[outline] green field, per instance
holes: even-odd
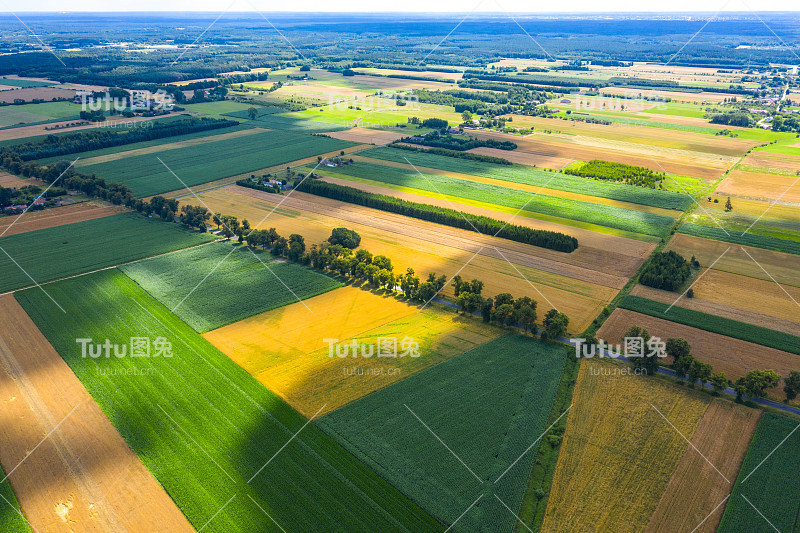
[[[772,533],[776,531],[787,533],[800,532],[800,483],[800,430],[795,431],[799,421],[771,413],[764,413],[760,421],[742,465],[736,484],[726,505],[718,531],[720,533],[732,533],[746,531],[750,533]]]
[[[238,111],[245,111],[251,107],[255,107],[252,104],[237,102],[229,100],[190,104],[184,104],[181,106],[190,112],[209,115],[216,115],[231,114]]]
[[[414,152],[389,148],[374,148],[362,153],[363,156],[402,163],[407,163],[406,159],[416,166],[432,168],[541,187],[650,206],[683,211],[692,205],[693,201],[684,194],[578,177],[569,175],[537,170],[525,165],[497,165],[490,163],[454,158],[421,152]]]
[[[284,113],[287,111],[281,108],[269,106],[250,106],[246,109],[241,109],[236,111],[224,113],[226,116],[248,120],[250,120],[250,115],[248,111],[251,107],[256,109],[256,118],[253,120],[257,120],[266,116],[279,113]]]
[[[743,234],[732,230],[724,230],[717,226],[709,226],[686,222],[679,228],[679,232],[694,236],[760,248],[793,254],[800,255],[800,242],[792,240],[783,239],[769,236],[750,233]]]
[[[286,531],[442,531],[441,526],[380,477],[290,407],[204,339],[121,272],[113,269],[55,283],[48,287],[56,299],[64,302],[67,313],[63,314],[37,289],[18,292],[16,298],[78,377],[120,433],[191,522],[205,533],[276,532],[280,529],[264,515],[265,511]],[[127,345],[131,337],[164,338],[170,342],[173,356],[83,358],[76,337]]]
[[[274,261],[270,255],[259,250],[250,251],[244,246],[220,242],[163,255],[123,266],[120,269],[197,331],[202,333],[268,310],[276,308],[326,292],[343,285],[330,277],[295,263]]]
[[[180,225],[147,218],[136,213],[123,213],[116,215],[4,237],[0,239],[0,293],[44,282],[156,255],[206,242],[215,239],[213,235],[187,229]]]
[[[435,198],[445,195],[456,199],[461,198],[522,210],[528,212],[574,220],[646,235],[663,236],[669,232],[674,222],[672,217],[641,211],[541,194],[437,174],[421,174],[412,170],[362,162],[349,166],[333,168],[325,168],[324,173],[347,179],[348,176],[361,180],[371,180],[376,185],[387,184],[434,193]]]
[[[564,112],[553,115],[559,118],[567,119],[574,116],[584,119],[592,119],[611,122],[617,124],[621,124],[674,130],[709,134],[713,135],[720,131],[721,128],[709,127],[650,120],[640,116],[637,118],[619,116],[612,113],[604,113],[600,110],[593,113],[574,112],[568,115]]]
[[[261,127],[277,130],[288,130],[296,132],[314,133],[340,131],[348,129],[353,126],[340,123],[327,122],[319,120],[312,120],[304,117],[290,116],[286,114],[278,114],[271,113],[258,116],[254,121],[250,121],[251,124]]]
[[[21,508],[11,486],[10,481],[6,480],[0,484],[0,524],[2,524],[2,531],[5,533],[31,533],[31,529],[28,523],[21,514]],[[2,468],[0,468],[0,479],[5,478],[5,474]]]
[[[754,325],[697,311],[676,306],[671,307],[667,313],[668,304],[663,303],[636,296],[628,295],[619,304],[622,308],[656,317],[757,344],[800,355],[800,337]],[[797,363],[800,367],[800,358]]]
[[[0,127],[7,127],[12,126],[42,123],[57,120],[61,120],[78,119],[81,109],[81,105],[70,102],[44,102],[35,104],[10,105],[0,106]]]
[[[159,152],[134,156],[82,167],[81,172],[88,174],[95,174],[111,182],[120,183],[130,188],[136,196],[143,197],[185,188],[184,184],[189,187],[227,177],[293,161],[299,159],[349,147],[356,144],[329,138],[282,131],[267,131],[262,133]]]
[[[5,86],[9,86],[22,88],[39,87],[56,85],[58,83],[52,81],[48,82],[44,82],[35,80],[31,80],[14,78],[0,77],[0,85]]]
[[[450,527],[481,494],[481,500],[459,519],[452,531],[512,532],[516,519],[497,498],[517,513],[521,506],[538,448],[538,439],[545,430],[553,401],[565,362],[564,349],[514,334],[509,334],[375,392],[322,417],[318,425],[434,516]],[[467,466],[462,465],[431,432],[435,433]]]

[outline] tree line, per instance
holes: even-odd
[[[400,139],[395,143],[405,143],[445,149],[457,151],[466,151],[474,148],[485,147],[509,151],[513,150],[517,148],[517,144],[510,141],[503,141],[489,138],[485,139],[479,139],[474,137],[468,136],[461,137],[447,134],[441,135],[437,129],[422,136],[406,137]]]
[[[577,239],[566,234],[545,230],[539,230],[517,225],[507,224],[489,217],[460,212],[452,209],[413,202],[385,195],[367,192],[354,188],[313,179],[302,181],[296,189],[308,193],[381,210],[432,222],[468,230],[476,230],[483,234],[493,235],[514,241],[568,253],[574,251],[578,246]]]

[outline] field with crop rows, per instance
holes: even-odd
[[[791,532],[800,531],[800,486],[797,482],[800,477],[800,430],[797,429],[800,423],[796,420],[772,413],[765,413],[762,417],[744,461],[734,488],[725,509],[719,529],[719,533],[731,533],[745,531],[754,533]]]
[[[288,131],[303,133],[319,133],[345,130],[351,128],[353,124],[336,123],[297,117],[284,114],[274,114],[270,113],[261,115],[248,123],[261,127],[275,130]]]
[[[513,531],[517,519],[504,505],[518,513],[536,454],[536,441],[544,431],[565,361],[564,349],[513,334],[508,334],[349,404],[319,419],[317,424],[433,515],[448,525],[455,523],[451,531]],[[461,464],[432,433],[441,438],[466,465]],[[481,493],[483,498],[465,512]]]
[[[658,236],[666,235],[675,221],[672,217],[606,205],[528,192],[506,187],[435,174],[421,174],[414,172],[408,172],[392,167],[359,162],[351,166],[325,169],[325,173],[343,177],[350,176],[439,194],[518,209],[522,208],[524,211],[575,220],[642,234]]]
[[[402,163],[407,163],[406,159],[418,167],[426,167],[519,183],[571,192],[667,209],[686,210],[693,202],[683,194],[597,180],[533,169],[524,165],[514,165],[508,166],[424,153],[388,148],[375,148],[362,153],[366,157]]]
[[[31,529],[21,513],[20,506],[8,480],[5,480],[0,486],[0,499],[4,500],[0,506],[0,523],[3,527],[4,533],[31,533]],[[0,479],[6,476],[1,467],[0,469]]]
[[[164,255],[125,265],[120,269],[198,332],[205,332],[245,318],[252,315],[302,300],[333,289],[341,285],[331,277],[295,263],[273,261],[272,255],[236,244],[220,242]]]
[[[728,242],[739,245],[743,245],[799,255],[800,255],[800,242],[773,237],[749,233],[743,234],[739,232],[727,231],[717,226],[702,225],[687,222],[680,227],[679,232],[698,237]]]
[[[225,356],[118,270],[108,270],[51,284],[48,289],[57,300],[64,302],[65,315],[37,288],[16,293],[16,298],[85,386],[121,434],[196,528],[218,533],[277,531],[279,527],[292,531],[317,531],[343,529],[349,531],[441,531],[441,527],[420,509],[318,429]],[[139,357],[83,358],[75,335],[127,345],[131,337],[164,338],[171,344],[172,357],[161,356]],[[265,510],[275,523],[264,517]]]
[[[690,326],[788,352],[800,355],[800,337],[786,333],[694,310],[668,304],[651,300],[637,296],[628,295],[620,302],[620,307],[659,318]]]
[[[675,469],[688,446],[678,430],[690,440],[709,403],[704,395],[681,390],[668,383],[643,376],[621,373],[622,365],[592,359],[582,360],[566,431],[550,493],[542,532],[584,531],[643,531],[653,513]],[[670,420],[665,421],[653,405]]]
[[[213,235],[190,230],[179,225],[146,218],[136,213],[122,213],[115,215],[3,237],[0,241],[0,247],[5,253],[0,256],[0,269],[3,273],[0,283],[0,292],[11,290],[97,269],[200,244],[215,239]]]
[[[105,178],[109,181],[126,185],[138,196],[149,196],[256,170],[335,150],[351,147],[353,143],[333,139],[283,131],[269,131],[261,133],[157,153],[135,156],[83,167],[82,172]]]

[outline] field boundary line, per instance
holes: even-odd
[[[800,428],[800,422],[777,446],[744,478],[740,484],[744,484],[755,471],[770,457],[779,448],[784,444],[786,440],[788,440],[797,429]]]
[[[21,511],[22,510],[18,509],[13,505],[1,494],[0,493],[0,498],[1,498],[18,514],[22,517],[22,518],[35,533],[39,533],[37,529],[31,524]]]
[[[713,267],[731,248],[730,246],[708,267],[707,267],[705,271],[693,281],[690,285],[664,312],[665,314],[686,294],[706,273],[710,271]]]

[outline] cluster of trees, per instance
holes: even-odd
[[[43,193],[41,187],[30,185],[17,188],[9,188],[0,186],[0,209],[15,205],[28,205],[39,196],[50,199],[65,195],[67,190],[62,187],[51,187]],[[29,210],[35,210],[45,207],[41,206],[32,205]]]
[[[578,246],[577,239],[562,233],[544,230],[539,230],[511,224],[505,224],[498,220],[431,205],[412,202],[390,196],[371,193],[354,188],[311,179],[298,184],[297,189],[304,192],[351,203],[463,229],[479,231],[484,234],[494,235],[511,240],[568,253],[574,251]]]
[[[510,141],[502,141],[495,139],[480,139],[469,136],[458,136],[447,134],[440,134],[437,129],[418,138],[410,137],[401,138],[398,142],[420,145],[457,151],[466,151],[475,148],[482,147],[486,147],[510,151],[517,148],[517,144]]]
[[[443,91],[433,91],[422,89],[418,89],[413,92],[419,102],[450,106],[453,106],[457,112],[469,111],[470,112],[483,114],[491,105],[508,104],[508,96],[488,91],[476,92],[472,92],[461,89],[455,89]]]
[[[122,131],[116,131],[101,128],[60,135],[49,135],[40,141],[23,143],[8,147],[0,151],[0,158],[13,157],[15,153],[20,160],[24,161],[88,151],[197,132],[235,126],[239,123],[232,120],[208,118],[197,118],[191,118],[168,121],[153,121],[144,126]]]
[[[800,118],[796,115],[778,115],[780,114],[774,116],[772,123],[772,130],[780,132],[793,132],[800,133]]]
[[[752,127],[755,123],[755,121],[750,114],[743,112],[733,112],[729,113],[720,113],[712,114],[710,118],[710,123],[715,124],[744,127]]]
[[[431,148],[427,149],[418,147],[392,143],[388,147],[410,151],[431,153],[432,154],[464,159],[479,161],[496,164],[505,165],[513,164],[507,159],[491,156],[442,148]]]
[[[650,261],[643,270],[639,280],[641,284],[659,289],[671,291],[675,291],[688,279],[691,274],[691,265],[684,257],[674,251],[655,253]]]
[[[666,173],[662,172],[657,172],[644,167],[595,159],[584,163],[578,167],[565,169],[564,173],[581,177],[585,177],[603,180],[618,181],[633,185],[650,188],[658,188],[662,180],[666,177]]]

